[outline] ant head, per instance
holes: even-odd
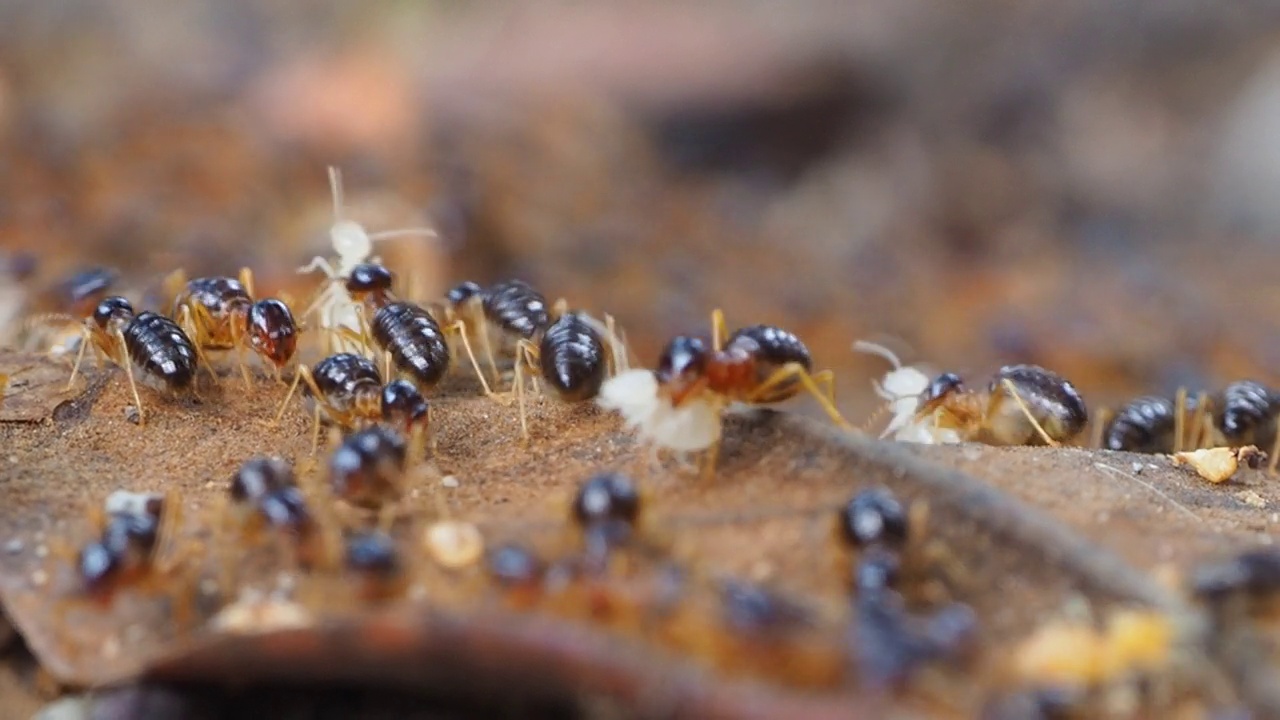
[[[253,350],[269,360],[278,367],[286,365],[296,352],[298,328],[291,311],[285,303],[275,298],[268,298],[255,302],[249,310],[246,321],[248,339]]]
[[[134,310],[131,304],[126,298],[119,296],[111,296],[101,301],[94,310],[93,319],[99,328],[106,330],[110,323],[125,321],[134,315]]]
[[[379,532],[362,532],[349,538],[346,547],[346,563],[351,569],[391,575],[400,569],[400,560],[395,543],[387,534]]]
[[[448,291],[446,298],[448,302],[451,306],[457,306],[482,295],[483,289],[478,283],[471,281],[464,281]]]
[[[258,497],[294,484],[293,468],[284,460],[278,457],[257,457],[246,461],[232,478],[230,493],[232,500],[241,502]]]
[[[427,418],[429,406],[427,401],[413,384],[400,378],[389,383],[383,388],[381,399],[383,421],[400,421],[406,428],[425,422]]]
[[[922,398],[922,406],[929,407],[934,406],[950,395],[963,390],[963,382],[960,376],[954,373],[944,373],[931,381]]]
[[[78,554],[77,563],[77,569],[81,580],[89,590],[99,589],[118,568],[120,560],[102,541],[95,541],[84,546]]]
[[[678,336],[671,340],[661,354],[655,374],[660,384],[666,384],[679,380],[692,380],[704,373],[709,357],[709,351],[703,339],[687,336]]]
[[[354,260],[367,258],[371,255],[373,248],[373,241],[365,230],[359,223],[348,220],[338,220],[330,227],[330,238],[333,249],[340,258],[350,258]]]
[[[640,507],[640,498],[634,484],[628,477],[616,472],[608,472],[594,476],[581,486],[573,504],[573,513],[579,524],[586,525],[612,520],[634,523],[639,513]]]
[[[384,293],[390,291],[393,283],[393,273],[383,266],[371,263],[363,263],[354,267],[345,282],[346,290],[356,297],[371,293]]]

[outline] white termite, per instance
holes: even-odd
[[[896,354],[884,346],[866,341],[858,341],[853,344],[854,351],[880,356],[893,364],[893,369],[886,373],[881,381],[872,380],[874,392],[886,402],[893,417],[879,436],[900,441],[927,444],[952,444],[961,442],[961,437],[956,430],[938,427],[934,416],[919,417],[921,398],[931,383],[931,377],[917,366],[903,366]]]

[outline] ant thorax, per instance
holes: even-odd
[[[651,370],[633,368],[603,382],[597,402],[603,408],[619,412],[628,428],[636,430],[641,437],[660,447],[682,452],[701,451],[713,446],[721,437],[721,406],[716,397],[708,393],[700,393],[686,397],[678,407],[673,405],[669,396],[664,392]]]

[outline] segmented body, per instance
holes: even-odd
[[[80,579],[89,594],[109,598],[110,591],[116,584],[127,582],[147,569],[155,552],[160,528],[160,518],[158,513],[118,513],[110,516],[99,537],[82,548],[77,559],[77,567]]]
[[[419,387],[425,390],[435,386],[446,374],[450,365],[450,350],[441,328],[426,310],[414,304],[405,302],[392,302],[378,309],[371,322],[371,332],[374,339],[381,348],[390,354],[397,368],[413,377]]]
[[[325,358],[316,364],[311,370],[316,386],[322,394],[331,414],[343,414],[378,403],[381,390],[381,376],[375,364],[366,357],[351,353],[339,353]],[[304,384],[304,392],[309,398],[313,391]]]
[[[253,458],[243,464],[232,480],[230,494],[232,502],[243,510],[251,510],[269,526],[295,531],[303,530],[310,525],[311,519],[303,493],[296,483],[292,469],[286,462],[278,458]]]
[[[202,347],[215,350],[224,350],[233,348],[236,337],[244,334],[245,327],[237,327],[237,323],[242,323],[254,302],[245,288],[238,280],[228,277],[203,277],[188,281],[183,290],[175,299],[172,315],[177,318],[183,305],[190,308],[192,313],[202,312],[203,317],[201,332],[205,335],[201,339]]]
[[[1120,409],[1107,427],[1104,439],[1104,446],[1111,450],[1147,453],[1165,453],[1172,452],[1175,442],[1176,419],[1174,403],[1164,397],[1146,396],[1134,400]]]
[[[1227,443],[1234,446],[1251,444],[1269,445],[1276,433],[1276,415],[1280,410],[1280,396],[1262,384],[1254,381],[1237,381],[1224,388],[1213,405],[1216,410],[1215,425]]]
[[[497,326],[500,330],[529,340],[550,324],[550,317],[545,297],[526,282],[519,280],[508,280],[494,285],[484,292],[483,301],[483,309],[487,320]]]
[[[126,350],[129,358],[151,376],[159,379],[171,390],[185,389],[191,385],[196,373],[197,357],[195,349],[191,341],[178,325],[171,320],[155,313],[145,311],[137,315],[124,326],[123,333]]]
[[[591,324],[576,313],[567,313],[547,328],[541,339],[539,347],[539,360],[541,375],[552,386],[562,399],[569,401],[579,401],[591,399],[597,396],[607,373],[607,354],[605,346],[600,336]]]
[[[398,499],[399,494],[398,478],[404,469],[407,457],[407,445],[403,437],[394,431],[380,426],[374,426],[349,435],[331,455],[329,469],[329,480],[335,494],[350,503],[362,507],[376,508],[390,500]]]
[[[1009,395],[1005,382],[1009,381],[1028,410],[1053,439],[1061,441],[1077,435],[1088,421],[1088,412],[1082,397],[1070,382],[1049,370],[1033,365],[1013,365],[1000,368],[993,377],[988,388],[989,395],[1001,395],[1001,400],[996,411],[999,416],[986,419],[992,434],[1004,444],[1023,444],[1036,441],[1038,436],[1019,406]]]
[[[812,370],[812,357],[806,346],[795,334],[775,326],[755,325],[736,330],[727,340],[724,352],[732,356],[745,356],[754,359],[755,386],[764,382],[778,370],[790,363],[797,363],[807,372]],[[793,378],[779,383],[762,396],[756,396],[753,402],[764,403],[779,402],[793,397],[800,389],[799,381]]]

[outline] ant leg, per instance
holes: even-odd
[[[1175,417],[1174,442],[1173,453],[1181,452],[1187,439],[1186,430],[1187,389],[1184,387],[1179,387],[1175,395],[1175,407],[1174,411]]]
[[[256,299],[254,283],[254,277],[252,269],[248,266],[244,266],[239,270],[238,277],[241,284],[244,288],[251,299]]]
[[[320,269],[324,274],[330,278],[335,278],[339,276],[326,258],[319,256],[314,256],[308,264],[297,268],[296,272],[299,274],[304,274],[313,272]]]
[[[1102,449],[1105,438],[1105,428],[1114,416],[1113,412],[1110,408],[1104,407],[1098,410],[1094,419],[1094,425],[1090,434],[1090,443],[1088,447]]]
[[[392,357],[390,353],[383,351],[383,374],[384,382],[390,382],[394,379],[392,373]]]
[[[811,376],[815,384],[825,389],[827,399],[833,406],[836,404],[835,395],[835,376],[832,370],[828,369],[819,372]]]
[[[718,461],[721,439],[717,438],[709,448],[704,453],[702,460],[702,480],[709,481],[713,479]]]
[[[311,456],[316,456],[318,452],[318,445],[320,432],[321,410],[319,402],[316,402],[313,414],[313,426],[312,445]]]
[[[514,367],[514,386],[518,401],[523,441],[528,443],[529,437],[528,432],[524,394],[522,364],[517,360]]]
[[[712,330],[713,352],[718,352],[722,349],[722,345],[724,341],[728,336],[726,324],[723,312],[719,307],[712,311],[711,318]]]
[[[807,370],[800,364],[791,362],[778,369],[748,396],[747,402],[755,402],[757,398],[766,397],[769,391],[781,384],[794,378],[799,380],[805,388],[819,403],[823,409],[837,426],[846,429],[854,429],[850,423],[845,420],[832,401],[823,393]]]
[[[1002,383],[1026,418],[1030,421],[1034,428],[1041,438],[1049,447],[1061,447],[1061,443],[1051,438],[1041,425],[1032,414],[1010,379],[1005,378]]]
[[[233,324],[232,327],[232,344],[235,350],[238,365],[247,391],[252,389],[253,384],[251,376],[244,359],[244,336],[239,328]]]
[[[74,383],[79,371],[87,347],[91,342],[88,330],[82,327],[81,333],[82,337],[80,345],[70,378],[64,392],[68,392],[74,387]],[[97,354],[95,348],[95,356]]]
[[[531,379],[533,383],[535,394],[541,395],[542,393],[538,377],[540,372],[539,363],[540,352],[539,348],[530,341],[522,339],[517,343],[517,353],[516,364],[525,363],[529,370]]]
[[[203,349],[206,334],[200,329],[209,327],[207,316],[200,307],[193,311],[190,305],[185,302],[179,305],[178,316],[178,324],[192,341],[192,345],[196,352],[198,360],[212,378],[215,385],[219,385],[219,379],[212,365]]]
[[[299,383],[303,378],[304,374],[307,376],[309,385],[314,385],[314,381],[310,378],[310,371],[306,365],[300,365],[291,384],[284,398],[276,415],[273,420],[273,425],[279,422],[288,406],[288,404]]]
[[[479,324],[481,342],[488,364],[494,375],[494,386],[501,385],[501,374],[498,368],[492,346],[487,320],[486,318],[481,317]]]
[[[132,367],[133,363],[128,354],[127,347],[122,330],[117,329],[116,334],[121,348],[124,348],[124,355],[122,364],[124,365],[131,389],[138,411],[139,421],[139,425],[145,424],[144,408],[137,390],[136,384]]]
[[[1208,446],[1212,439],[1209,411],[1209,403],[1208,396],[1203,390],[1196,395],[1196,410],[1192,420],[1193,437],[1194,445],[1189,449],[1193,450]]]
[[[459,319],[446,329],[458,333],[473,369],[482,384],[486,396],[493,396],[493,393],[485,375],[477,362],[468,338],[468,329],[464,321]]]

